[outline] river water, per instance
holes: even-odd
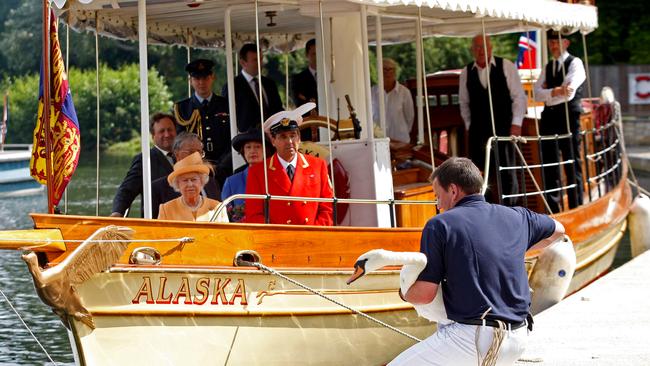
[[[66,330],[56,315],[40,301],[33,288],[33,283],[19,252],[9,251],[0,251],[0,290],[6,295],[27,324],[57,364],[75,364]],[[39,365],[52,364],[22,324],[5,299],[0,294],[0,365]],[[67,214],[96,215],[96,182],[95,155],[82,155],[79,166],[69,187]],[[0,200],[0,230],[30,228],[32,224],[28,212],[46,212],[46,200],[45,193],[37,196],[5,199]],[[99,215],[110,215],[113,195],[129,167],[131,158],[117,158],[103,155],[100,160],[100,190]],[[629,236],[626,234],[620,246],[613,267],[618,267],[630,259]],[[650,173],[637,172],[641,185],[650,190]],[[139,205],[137,201],[130,216],[139,217]]]

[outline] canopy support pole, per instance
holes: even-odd
[[[141,115],[141,142],[142,158],[143,200],[144,204],[143,209],[144,218],[148,219],[152,219],[151,194],[151,181],[149,135],[149,111],[148,88],[148,72],[147,39],[146,0],[138,0],[138,35],[139,49],[140,93]]]
[[[100,195],[99,197],[100,177],[100,81],[99,74],[100,70],[99,57],[99,38],[98,33],[99,32],[95,31],[95,52],[96,74],[96,144],[96,210],[95,215],[99,217]],[[97,25],[98,20],[96,15],[95,21]]]
[[[415,22],[416,34],[416,83],[416,104],[418,128],[418,135],[417,144],[421,146],[424,142],[424,125],[422,96],[423,94],[423,79],[424,79],[421,60],[423,56],[422,44],[419,40],[422,38],[421,29],[419,25],[420,22],[417,18]],[[432,144],[432,140],[428,143]]]
[[[381,129],[385,137],[387,137],[386,115],[385,110],[385,93],[384,88],[383,65],[383,51],[382,40],[381,15],[377,14],[375,19],[376,23],[375,30],[376,34],[375,38],[376,46],[377,82],[377,96],[379,111],[379,121]],[[370,116],[374,121],[374,116]]]

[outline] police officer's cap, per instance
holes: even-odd
[[[212,69],[214,66],[214,62],[210,60],[204,59],[198,59],[193,61],[186,65],[185,69],[189,74],[190,76],[195,77],[204,77],[213,73]]]
[[[274,135],[280,132],[287,131],[298,130],[300,125],[302,122],[302,115],[303,115],[316,107],[316,104],[312,102],[308,102],[293,110],[277,112],[266,120],[263,125],[265,132]]]

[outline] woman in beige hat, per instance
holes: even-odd
[[[167,179],[169,184],[176,191],[181,193],[181,197],[175,199],[160,205],[158,219],[188,221],[209,221],[220,201],[201,196],[202,189],[208,181],[210,172],[212,168],[209,164],[204,163],[199,153],[195,152],[174,165],[174,169]],[[227,210],[223,209],[215,221],[218,222],[228,222]]]

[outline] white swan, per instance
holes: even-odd
[[[358,258],[354,265],[355,269],[355,273],[347,280],[348,284],[352,283],[369,272],[391,265],[403,265],[400,274],[400,287],[402,294],[406,294],[408,290],[415,282],[427,263],[427,258],[423,253],[417,252],[395,252],[382,249],[376,249],[365,253]],[[448,324],[452,322],[448,319],[444,305],[441,287],[439,287],[437,294],[432,302],[424,305],[413,305],[419,316],[441,324]]]

